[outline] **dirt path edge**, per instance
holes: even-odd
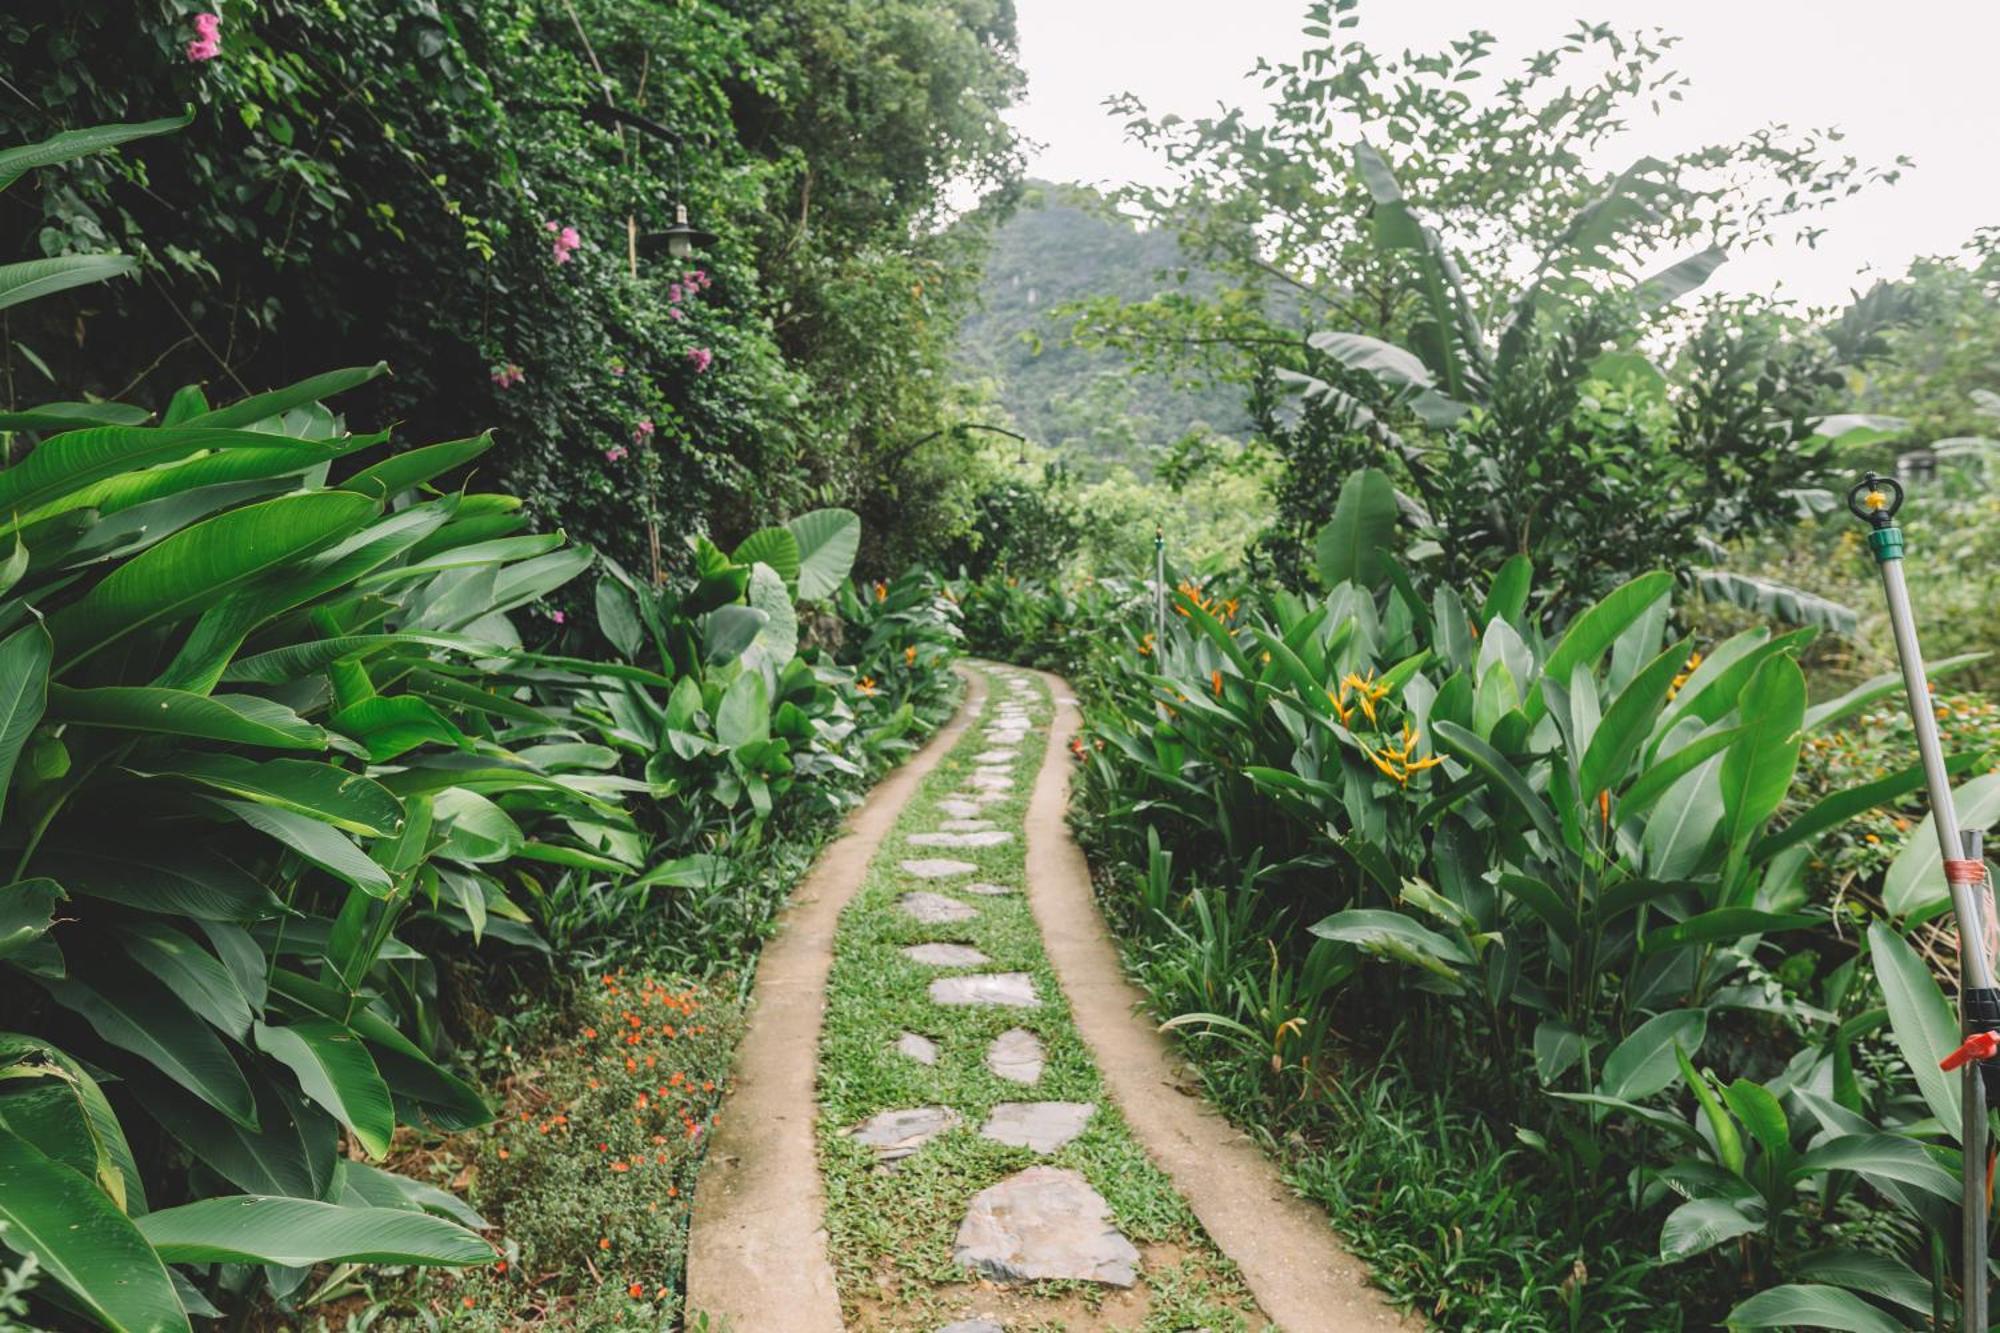
[[[714,1333],[840,1333],[843,1325],[823,1220],[824,1199],[815,1141],[817,1057],[837,918],[860,886],[882,841],[921,782],[971,724],[985,696],[984,676],[962,671],[968,685],[956,714],[916,755],[877,785],[795,890],[775,937],[764,947],[754,981],[750,1017],[695,1193],[687,1264],[687,1323],[705,1314]]]
[[[1094,900],[1088,867],[1066,824],[1071,769],[1067,748],[1081,721],[1070,686],[1059,677],[1038,672],[1057,704],[1026,816],[1026,864],[1030,904],[1079,1031],[1096,1058],[1105,1085],[1152,1159],[1165,1171],[1220,1249],[1235,1262],[1265,1314],[1288,1333],[1372,1333],[1377,1330],[1422,1328],[1418,1320],[1401,1318],[1368,1283],[1367,1268],[1341,1246],[1324,1213],[1292,1193],[1257,1145],[1201,1099],[1176,1090],[1170,1048],[1143,1011],[1144,995],[1125,976],[1119,955]]]

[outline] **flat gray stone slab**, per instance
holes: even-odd
[[[913,846],[955,848],[981,848],[999,845],[1013,840],[1014,835],[1010,830],[988,829],[982,831],[964,832],[929,832],[913,834],[906,839]]]
[[[906,873],[921,879],[944,879],[971,873],[978,868],[971,863],[950,859],[933,858],[904,860],[900,862],[901,869]]]
[[[984,1057],[987,1068],[999,1078],[1022,1085],[1032,1085],[1040,1079],[1044,1065],[1044,1049],[1035,1034],[1023,1028],[1013,1028],[999,1035],[989,1044]]]
[[[985,751],[975,757],[975,762],[981,764],[1012,764],[1018,757],[1018,750],[1002,748]]]
[[[1022,1008],[1040,1007],[1032,977],[1026,972],[970,974],[939,978],[929,984],[928,993],[933,1002],[949,1005],[967,1005],[986,1004]]]
[[[982,1137],[1011,1146],[1024,1147],[1039,1153],[1053,1153],[1083,1133],[1096,1108],[1094,1104],[1051,1101],[1047,1102],[1011,1102],[997,1104],[980,1131]]]
[[[935,1333],[1006,1333],[1004,1326],[992,1320],[980,1318],[956,1321],[940,1328]]]
[[[1135,1283],[1140,1255],[1131,1242],[1111,1224],[1107,1202],[1076,1171],[1036,1165],[974,1195],[954,1244],[954,1262],[988,1277],[1013,1282],[1060,1279],[1092,1281],[1125,1288]]]
[[[962,891],[983,896],[1003,896],[1015,894],[1020,891],[1008,886],[984,882],[976,882],[969,884],[958,886]]]
[[[934,1065],[938,1055],[937,1044],[929,1038],[917,1033],[905,1032],[897,1041],[895,1049],[904,1056],[925,1065]]]
[[[928,1140],[963,1123],[957,1112],[942,1106],[926,1106],[881,1112],[849,1130],[848,1134],[858,1142],[875,1149],[878,1161],[885,1163],[898,1161],[913,1154]]]
[[[962,833],[986,831],[996,827],[992,821],[976,818],[958,818],[941,821],[940,828],[945,831]]]
[[[973,801],[957,798],[950,798],[938,801],[937,809],[943,815],[957,819],[970,818],[979,814],[981,807]]]
[[[981,771],[976,771],[967,778],[967,784],[970,788],[994,791],[1003,791],[1011,789],[1013,785],[1013,779],[1010,774]]]
[[[965,944],[946,942],[934,942],[905,947],[902,951],[905,956],[918,963],[931,966],[952,967],[962,967],[984,965],[992,960],[977,948]]]
[[[978,909],[972,905],[938,894],[922,891],[902,895],[897,901],[899,908],[907,915],[925,924],[952,924],[974,919],[978,914]]]

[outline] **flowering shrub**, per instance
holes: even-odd
[[[492,1129],[450,1138],[416,1158],[438,1174],[468,1178],[470,1200],[494,1226],[501,1261],[483,1270],[427,1276],[381,1301],[386,1313],[424,1315],[447,1328],[515,1329],[529,1323],[584,1328],[616,1323],[670,1327],[678,1314],[693,1188],[742,1020],[733,977],[697,981],[618,973],[585,979],[574,1002],[535,1031],[516,1034],[496,1055],[502,1104]]]

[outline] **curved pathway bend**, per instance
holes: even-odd
[[[1176,1092],[1170,1048],[1144,1012],[1145,997],[1124,973],[1118,952],[1095,902],[1088,867],[1065,822],[1071,771],[1066,752],[1082,721],[1067,681],[1037,672],[1057,705],[1026,815],[1026,862],[1029,902],[1079,1032],[1095,1057],[1105,1084],[1149,1154],[1168,1175],[1217,1246],[1234,1261],[1266,1316],[1289,1333],[1371,1333],[1375,1330],[1422,1328],[1417,1320],[1400,1318],[1369,1283],[1366,1267],[1342,1247],[1322,1211],[1291,1193],[1261,1149],[1200,1098]]]
[[[923,778],[948,754],[979,711],[986,690],[983,674],[961,672],[968,686],[955,716],[912,758],[876,787],[796,889],[776,935],[762,952],[754,985],[751,1015],[694,1197],[687,1270],[687,1322],[705,1314],[714,1333],[840,1333],[843,1327],[823,1222],[824,1203],[814,1137],[817,1056],[836,924],[884,839]]]

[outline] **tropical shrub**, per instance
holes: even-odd
[[[597,594],[603,635],[649,666],[530,648],[515,613],[537,606],[598,561],[557,534],[534,534],[515,498],[433,486],[489,449],[488,435],[363,458],[389,437],[353,432],[321,401],[373,381],[381,365],[333,372],[217,408],[194,387],[177,393],[157,426],[140,410],[104,401],[41,404],[0,414],[19,456],[0,476],[11,551],[0,570],[1,836],[16,864],[0,902],[0,979],[14,1031],[0,1035],[3,1242],[34,1261],[39,1296],[109,1328],[164,1329],[254,1301],[297,1302],[321,1263],[474,1264],[493,1257],[479,1217],[448,1192],[380,1169],[399,1127],[474,1129],[491,1119],[485,1095],[452,1068],[444,960],[486,940],[540,951],[576,939],[579,898],[606,898],[626,930],[700,914],[801,777],[796,818],[833,808],[941,705],[949,660],[949,621],[912,614],[877,647],[927,644],[898,663],[903,701],[881,718],[846,671],[800,657],[794,600],[843,591],[860,534],[853,514],[823,510],[754,534],[732,557],[695,538],[690,589],[642,588],[609,563]],[[131,260],[99,254],[0,266],[0,306],[130,270]],[[37,165],[178,127],[177,120],[76,132],[0,155],[0,184]]]
[[[1347,1060],[1386,1040],[1421,1078],[1455,1080],[1517,1129],[1553,1188],[1607,1195],[1571,1212],[1569,1241],[1583,1252],[1633,1239],[1620,1214],[1650,1218],[1675,1198],[1702,1206],[1668,1214],[1657,1263],[1702,1265],[1714,1317],[1784,1323],[1772,1311],[1846,1308],[1933,1289],[1933,1266],[1921,1238],[1954,1188],[1949,1150],[1922,1144],[1943,1104],[1932,1048],[1951,1024],[1942,996],[1902,939],[1878,923],[1865,958],[1840,938],[1808,873],[1818,840],[1859,813],[1905,800],[1922,782],[1909,756],[1789,803],[1803,748],[1850,717],[1889,709],[1900,680],[1887,674],[1813,704],[1796,658],[1815,632],[1751,629],[1709,646],[1672,633],[1672,575],[1643,574],[1587,607],[1554,635],[1538,629],[1528,561],[1510,560],[1475,604],[1442,586],[1423,598],[1372,537],[1366,495],[1389,482],[1360,473],[1318,546],[1327,595],[1310,598],[1181,583],[1163,636],[1142,603],[1085,633],[1082,831],[1104,862],[1143,867],[1119,906],[1147,940],[1134,955],[1172,1027],[1230,1045],[1264,1085],[1249,1104],[1277,1117],[1328,1097]],[[1963,775],[1992,762],[1975,732],[1948,763]],[[1738,1264],[1720,1266],[1713,1247],[1737,1238]],[[1863,1235],[1872,1259],[1851,1265],[1842,1256]],[[1920,920],[1929,903],[1891,903]],[[1895,881],[1929,885],[1919,866]]]

